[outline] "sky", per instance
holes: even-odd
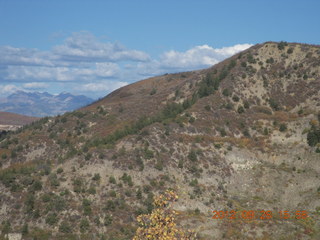
[[[77,95],[81,94],[94,98],[99,98],[122,86],[150,77],[163,74],[195,70],[209,67],[255,44],[270,41],[281,41],[320,44],[320,13],[320,1],[316,0],[163,0],[54,0],[0,0],[0,98],[19,90],[47,92],[54,94],[69,92]]]

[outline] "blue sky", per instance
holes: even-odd
[[[224,0],[218,1],[210,0],[173,0],[169,1],[135,0],[85,0],[0,0],[0,97],[5,96],[17,90],[36,91],[47,91],[51,93],[66,91],[76,94],[83,94],[96,98],[101,97],[118,87],[155,75],[206,68],[254,44],[269,41],[282,41],[319,44],[320,40],[319,24],[320,20],[320,1],[316,0],[297,1],[293,0]]]

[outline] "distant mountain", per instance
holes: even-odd
[[[17,91],[6,98],[0,99],[0,111],[15,113],[25,115],[37,117],[52,116],[65,113],[65,112],[74,110],[87,105],[93,102],[93,99],[87,97],[82,95],[73,95],[69,93],[64,92],[57,95],[52,95],[46,92],[41,93],[39,92],[31,92]]]

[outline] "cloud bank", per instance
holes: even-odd
[[[73,34],[64,41],[61,45],[53,46],[51,50],[47,51],[42,51],[37,49],[19,48],[11,46],[0,46],[0,94],[7,95],[17,90],[42,90],[50,92],[51,87],[58,85],[66,91],[100,97],[117,88],[146,77],[167,73],[200,69],[214,65],[222,60],[250,47],[252,44],[238,44],[233,46],[221,48],[214,48],[208,45],[204,45],[196,46],[183,52],[174,50],[166,51],[156,58],[152,58],[146,53],[142,51],[133,49],[128,49],[120,43],[106,42],[102,41],[88,32],[78,32]]]

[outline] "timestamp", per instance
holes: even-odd
[[[255,219],[263,220],[267,220],[275,218],[276,219],[304,219],[308,218],[308,212],[304,210],[300,211],[288,211],[284,210],[284,211],[259,210],[245,210],[241,211],[232,210],[228,211],[212,211],[213,214],[212,219],[228,219],[232,220],[236,219],[257,220]]]

